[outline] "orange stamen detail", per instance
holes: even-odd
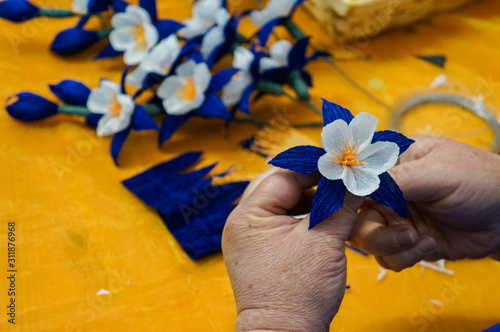
[[[196,96],[196,86],[195,86],[193,78],[189,76],[185,78],[184,84],[182,88],[177,91],[176,95],[181,98],[187,101],[192,101]]]
[[[108,110],[111,115],[115,117],[119,116],[121,112],[122,108],[120,103],[118,102],[117,97],[115,94],[112,100],[109,104]]]
[[[368,165],[368,163],[364,162],[359,162],[356,157],[356,155],[359,149],[360,141],[349,144],[344,140],[343,139],[344,145],[342,148],[342,156],[338,155],[333,149],[332,151],[335,155],[337,158],[337,160],[333,159],[332,162],[334,162],[342,164],[342,166],[346,166],[351,167],[359,165]],[[354,147],[357,145],[357,146],[355,150]]]
[[[132,28],[131,27],[132,32],[132,36],[131,37],[139,46],[139,48],[146,48],[147,44],[146,43],[145,31],[143,27],[141,26],[137,26]]]

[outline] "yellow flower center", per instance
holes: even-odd
[[[332,162],[334,162],[342,164],[342,166],[346,166],[351,167],[359,165],[368,165],[368,163],[364,162],[359,162],[357,158],[356,159],[356,155],[359,149],[360,141],[349,144],[344,140],[343,139],[344,145],[342,148],[342,156],[339,156],[333,149],[332,151],[335,155],[337,158],[337,160],[333,159]],[[356,145],[357,145],[356,149],[354,149]]]
[[[113,98],[109,104],[108,110],[111,115],[115,117],[119,116],[122,110],[122,107],[120,103],[118,102],[116,94],[115,96],[114,94]]]
[[[145,30],[143,26],[136,26],[132,28],[131,29],[132,34],[131,39],[133,40],[138,44],[139,48],[146,48],[147,44],[146,43]]]
[[[176,94],[179,97],[187,101],[192,101],[196,96],[196,89],[193,78],[191,77],[186,77],[183,84],[182,88],[179,89]]]

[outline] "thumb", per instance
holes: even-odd
[[[344,200],[342,208],[337,211],[332,215],[316,226],[308,231],[318,234],[331,236],[337,240],[344,242],[346,242],[354,225],[358,211],[365,197],[356,196],[347,191]],[[309,216],[302,221],[308,228],[309,224]]]

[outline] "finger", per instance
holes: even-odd
[[[432,253],[437,246],[436,242],[433,238],[428,236],[423,236],[418,242],[415,246],[411,248],[404,251],[389,255],[380,256],[376,256],[377,260],[382,267],[393,270],[397,272],[407,268],[411,267]]]
[[[309,174],[301,174],[286,170],[279,169],[271,172],[259,182],[253,191],[244,198],[240,204],[240,209],[255,212],[255,209],[260,210],[260,216],[284,215],[288,215],[288,210],[293,208],[300,200],[304,191],[317,185],[321,177],[319,173]]]
[[[401,224],[393,226],[387,226],[386,218],[377,210],[367,206],[361,210],[356,219],[350,238],[351,242],[361,249],[375,256],[392,254],[403,251],[414,246],[418,240],[418,232],[408,224]]]
[[[265,178],[279,170],[279,168],[275,167],[269,167],[269,168],[260,174],[252,181],[250,183],[247,187],[241,198],[241,200],[242,200],[249,196],[255,189]]]
[[[300,215],[304,215],[310,213],[312,208],[312,204],[314,197],[316,191],[313,189],[308,189],[303,192],[301,197],[299,201],[293,208],[288,211],[289,215],[296,216]]]

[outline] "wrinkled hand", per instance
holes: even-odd
[[[350,239],[352,243],[374,255],[383,267],[398,271],[411,266],[422,260],[481,258],[490,255],[494,258],[500,259],[500,156],[454,141],[442,138],[418,136],[413,138],[417,142],[400,158],[400,164],[394,167],[390,172],[402,190],[408,202],[409,219],[403,220],[391,211],[370,200],[364,203]]]
[[[330,323],[338,310],[344,295],[346,283],[346,269],[345,242],[351,232],[357,211],[363,199],[346,194],[344,207],[327,220],[308,231],[308,217],[300,221],[289,215],[310,212],[314,190],[310,189],[316,185],[320,179],[319,174],[305,175],[279,169],[271,168],[252,182],[242,198],[241,202],[229,217],[224,230],[222,241],[224,258],[235,296],[238,316],[236,331],[328,331]]]

